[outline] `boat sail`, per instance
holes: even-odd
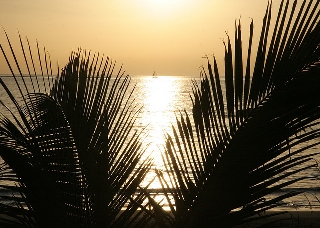
[[[152,76],[153,78],[157,78],[158,77],[155,71],[154,71]]]

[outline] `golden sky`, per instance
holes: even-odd
[[[0,24],[4,27],[13,43],[15,50],[20,51],[18,36],[18,29],[23,37],[27,36],[33,48],[37,39],[41,48],[45,46],[54,62],[59,61],[61,67],[66,63],[71,51],[79,47],[108,55],[119,64],[123,63],[124,68],[129,75],[150,75],[155,71],[160,75],[199,75],[199,67],[206,62],[201,56],[214,54],[222,62],[224,52],[222,39],[226,39],[225,30],[233,38],[235,20],[241,18],[242,25],[244,34],[248,34],[249,24],[252,17],[255,22],[255,37],[259,36],[261,23],[267,4],[268,0],[122,0],[56,0],[52,1],[34,0],[0,0]],[[0,60],[0,73],[7,73],[8,70],[1,53]],[[8,49],[3,32],[0,32],[0,42],[8,52]],[[274,0],[274,14],[280,1]],[[248,43],[244,35],[244,47]]]

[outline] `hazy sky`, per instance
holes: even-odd
[[[56,0],[52,1],[34,0],[0,0],[0,24],[4,27],[13,43],[16,51],[20,50],[17,31],[19,30],[23,37],[27,36],[33,47],[37,39],[41,48],[45,46],[54,62],[58,59],[61,67],[66,63],[71,51],[79,47],[108,55],[119,63],[123,63],[126,72],[131,75],[150,75],[154,70],[160,75],[199,75],[199,67],[206,62],[201,56],[214,53],[219,60],[223,59],[223,46],[222,39],[226,39],[225,30],[233,38],[235,20],[241,18],[242,26],[245,34],[248,34],[248,29],[251,18],[255,20],[255,38],[260,32],[261,23],[268,1],[266,0],[120,0],[95,0],[91,1],[79,0]],[[8,73],[7,67],[1,53],[0,60],[0,73]],[[0,35],[0,43],[8,50],[4,35],[1,30]],[[280,1],[274,0],[274,9],[276,9]],[[248,43],[244,36],[244,47]]]

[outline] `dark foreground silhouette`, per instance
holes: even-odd
[[[20,39],[22,52],[25,62],[17,62],[9,39],[7,39],[11,52],[7,53],[0,47],[10,69],[18,68],[18,73],[11,71],[23,98],[19,103],[0,77],[1,88],[12,102],[11,107],[1,102],[5,115],[0,116],[0,155],[3,160],[0,171],[1,187],[0,220],[2,227],[124,227],[128,226],[187,227],[227,227],[253,224],[257,221],[274,226],[278,219],[269,219],[270,215],[279,215],[285,213],[273,210],[287,198],[300,193],[294,191],[271,198],[267,196],[307,177],[294,175],[317,166],[313,159],[314,154],[303,152],[318,144],[319,133],[320,97],[320,30],[318,1],[304,1],[300,8],[295,7],[297,2],[283,1],[274,21],[275,27],[270,31],[272,4],[268,4],[263,22],[255,60],[251,62],[253,31],[253,21],[251,24],[247,51],[243,54],[240,22],[236,23],[233,49],[228,36],[225,45],[225,86],[221,83],[222,76],[214,58],[201,72],[202,79],[200,85],[194,84],[192,97],[193,105],[192,117],[182,112],[173,128],[173,135],[167,135],[163,155],[166,171],[156,170],[157,178],[162,186],[158,193],[151,194],[147,187],[141,187],[142,181],[151,168],[153,161],[140,159],[145,149],[141,146],[142,132],[133,130],[134,122],[141,108],[132,105],[132,93],[129,89],[130,78],[109,59],[80,50],[72,54],[67,65],[56,75],[52,76],[51,64],[46,53],[40,58],[39,49],[35,52]],[[154,199],[160,193],[167,200],[171,211],[165,211],[162,207],[163,203]],[[42,75],[37,74],[34,63],[38,58]],[[27,88],[25,80],[32,80],[31,87]],[[23,74],[19,68],[23,65],[28,74]],[[295,145],[300,145],[299,150],[289,151]],[[14,61],[9,61],[9,56],[13,56]],[[221,93],[224,86],[226,94]]]

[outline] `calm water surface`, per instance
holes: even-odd
[[[172,123],[174,126],[177,117],[181,111],[185,110],[191,116],[192,104],[190,96],[192,92],[192,78],[199,82],[199,77],[180,76],[160,76],[156,77],[148,76],[138,76],[132,78],[132,85],[136,85],[134,95],[136,104],[142,105],[143,109],[138,118],[135,127],[138,129],[145,129],[146,134],[143,140],[143,146],[147,148],[145,152],[145,157],[150,156],[153,160],[154,168],[160,169],[164,169],[161,154],[164,150],[165,140],[165,133],[172,133]],[[284,191],[306,190],[306,194],[301,195],[288,201],[288,207],[309,207],[309,202],[319,205],[320,193],[320,181],[318,179],[319,173],[319,169],[309,169],[298,175],[308,176],[310,179],[291,186]],[[14,94],[18,94],[18,90],[12,78],[3,78]],[[0,98],[4,103],[8,103],[8,99],[2,87],[0,87]],[[304,153],[309,153],[320,152],[319,146],[308,150]],[[155,175],[152,171],[146,178],[146,183],[153,179]],[[155,180],[150,188],[159,188],[160,184]],[[9,114],[4,109],[0,107],[0,111]],[[315,161],[319,160],[320,156],[316,156]],[[301,147],[296,147],[291,150],[296,150]],[[40,81],[40,85],[47,82]],[[9,102],[9,108],[13,107]]]
[[[158,168],[162,168],[162,160],[160,152],[165,144],[165,133],[172,133],[172,124],[174,124],[176,120],[176,116],[179,116],[179,112],[185,110],[191,115],[192,103],[190,98],[192,85],[192,77],[163,76],[159,76],[155,78],[151,76],[146,76],[144,77],[138,77],[134,78],[133,82],[136,83],[135,95],[137,103],[143,106],[142,112],[137,121],[137,125],[142,128],[146,128],[147,136],[143,142],[144,144],[148,146],[146,154],[150,154],[154,161],[155,166]]]

